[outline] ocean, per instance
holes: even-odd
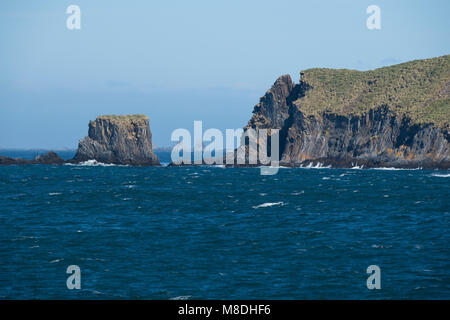
[[[181,167],[137,167],[98,165],[91,163],[83,165],[47,166],[39,165],[0,167],[0,298],[5,299],[385,299],[450,299],[450,204],[450,171],[424,170],[301,168],[282,168],[274,176],[261,176],[258,168],[226,168],[215,166]],[[366,285],[367,267],[375,264],[381,269],[381,289],[369,290]],[[75,264],[81,269],[81,290],[68,290],[66,268]]]

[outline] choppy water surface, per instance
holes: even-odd
[[[104,298],[165,299],[181,297],[194,299],[211,298],[313,299],[388,298],[450,298],[449,171],[404,170],[298,169],[281,169],[275,176],[261,176],[256,168],[187,167],[183,168],[143,168],[112,166],[0,166],[0,298]],[[380,266],[382,290],[368,290],[366,286],[366,268],[374,264]],[[81,269],[81,290],[68,290],[66,286],[66,267],[77,264]]]

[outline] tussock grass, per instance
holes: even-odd
[[[114,120],[121,121],[140,120],[148,120],[148,118],[146,115],[140,114],[134,114],[132,115],[102,115],[97,117],[97,119]]]
[[[305,96],[294,102],[305,115],[318,115],[324,112],[330,112],[342,115],[359,115],[369,110],[383,105],[388,106],[392,113],[409,116],[413,123],[433,123],[440,127],[448,127],[450,122],[450,54],[442,57],[414,61],[367,71],[361,71],[342,69],[327,69],[323,68],[309,69],[302,72],[301,80],[309,84],[313,88],[307,91]]]

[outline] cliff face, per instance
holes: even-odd
[[[152,135],[150,130],[148,117],[141,115],[127,115],[125,116],[103,116],[97,117],[95,121],[90,121],[88,136],[80,140],[77,152],[74,158],[75,162],[94,160],[105,163],[135,165],[140,165],[144,166],[153,165],[159,165],[159,160],[152,150]]]
[[[282,165],[293,166],[315,164],[332,165],[338,167],[348,167],[356,165],[368,167],[386,166],[403,167],[450,168],[450,70],[449,65],[450,55],[439,58],[417,61],[390,67],[364,72],[346,70],[312,69],[301,73],[301,80],[299,84],[294,85],[288,76],[281,76],[254,109],[253,116],[245,128],[273,128],[280,129],[280,157]]]
[[[387,107],[380,107],[358,116],[345,116],[333,114],[324,114],[320,117],[312,116],[307,117],[300,111],[295,112],[285,141],[281,158],[282,163],[295,165],[304,162],[308,163],[312,162],[342,166],[364,165],[368,167],[386,166],[405,167],[448,168],[450,163],[450,151],[449,136],[445,134],[443,130],[431,124],[413,124],[408,117],[393,115]]]

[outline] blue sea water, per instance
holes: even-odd
[[[172,299],[177,298],[200,299],[359,299],[404,298],[421,299],[450,298],[450,222],[449,189],[450,175],[449,171],[401,170],[302,169],[281,169],[277,175],[261,176],[258,168],[184,167],[66,166],[0,166],[0,299]],[[381,270],[381,290],[368,290],[366,269],[369,265],[378,265]],[[81,270],[81,290],[69,290],[66,285],[68,265],[78,265]]]

